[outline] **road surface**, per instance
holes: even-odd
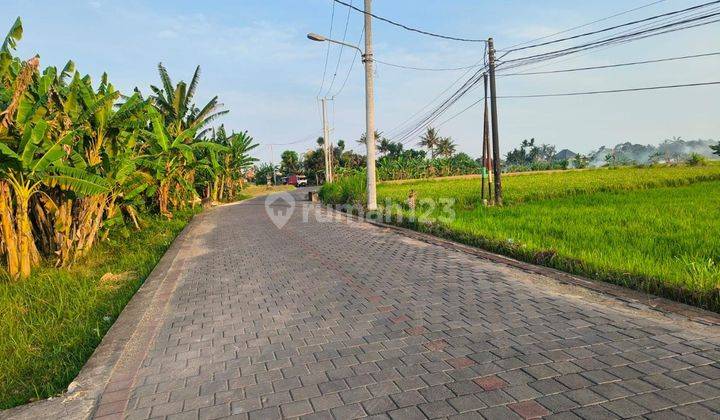
[[[142,345],[140,356],[116,370],[95,413],[95,418],[134,418],[203,419],[228,417],[258,419],[301,417],[324,419],[366,417],[401,419],[449,417],[486,418],[611,418],[644,416],[648,418],[717,418],[720,408],[720,329],[687,322],[670,322],[649,312],[590,295],[572,295],[550,285],[551,281],[437,245],[427,244],[366,223],[317,220],[318,210],[291,209],[278,200],[274,209],[291,217],[280,230],[267,215],[263,197],[248,202],[216,208],[200,216],[190,226],[175,263],[179,275],[173,289],[165,293],[169,304],[151,323],[158,331]]]

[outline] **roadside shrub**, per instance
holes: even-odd
[[[331,183],[327,183],[322,186],[319,192],[319,196],[322,201],[327,204],[350,204],[356,206],[364,205],[366,201],[366,178],[364,172],[360,172],[338,179]]]

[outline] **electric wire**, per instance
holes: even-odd
[[[347,35],[348,28],[350,19],[350,8],[348,11],[342,39],[342,43],[341,43],[335,70],[332,77],[330,85],[325,95],[325,96],[329,95],[332,90],[337,76],[341,61],[343,53],[344,47],[343,43],[345,42]],[[351,0],[351,5],[353,1]]]
[[[364,10],[347,3],[341,0],[333,0],[336,2],[361,13],[366,14],[376,19],[403,29],[429,36],[444,39],[465,42],[480,42],[485,43],[488,41],[484,39],[476,39],[456,37],[434,33],[427,31],[411,27],[377,15],[372,13],[369,13]]]
[[[353,50],[354,54],[349,68],[345,78],[342,84],[338,90],[335,94],[330,97],[333,99],[341,93],[344,89],[348,81],[354,67],[355,62],[356,62],[359,51]],[[361,31],[360,38],[357,43],[357,47],[358,49],[362,41],[364,36],[364,32],[365,28],[364,29],[364,25]]]
[[[619,42],[601,46],[583,51],[582,54],[574,53],[572,54],[578,54],[563,60],[558,60],[558,58],[562,58],[571,54],[565,54],[557,57],[553,57],[543,60],[538,61],[539,65],[533,65],[536,63],[518,63],[508,66],[507,66],[501,62],[497,66],[505,70],[520,67],[524,67],[528,65],[532,65],[529,70],[533,70],[564,62],[571,61],[580,57],[595,53],[623,44]],[[649,28],[661,22],[666,23],[677,21],[679,18],[675,17],[663,19],[657,22],[641,25],[636,28],[629,29],[615,34],[616,35],[629,34],[632,32],[642,28]],[[689,15],[690,16],[700,16],[705,11]],[[498,74],[498,75],[502,74],[502,71]]]
[[[657,35],[670,31],[680,30],[702,25],[708,24],[713,22],[705,22],[678,28],[677,25],[684,23],[691,23],[715,15],[711,13],[696,17],[658,26],[641,31],[636,31],[630,34],[625,34],[620,37],[616,35],[608,39],[611,41],[619,40],[623,38],[632,38],[629,40],[634,40]],[[452,95],[451,97],[425,117],[419,121],[415,127],[406,130],[398,137],[398,141],[404,144],[419,130],[435,121],[439,116],[445,112],[464,95],[472,89],[474,83],[468,90],[461,90]],[[597,45],[602,42],[609,43],[607,39],[589,43],[578,47],[585,47]],[[670,28],[663,32],[657,33],[658,29],[664,28]],[[571,47],[570,50],[580,49],[577,47]],[[648,90],[644,88],[640,90]],[[637,35],[644,35],[642,37]]]
[[[652,16],[647,18],[637,20],[597,30],[571,36],[563,38],[516,48],[506,49],[505,51],[509,53],[553,44],[592,35],[610,31],[624,27],[659,19],[700,9],[711,5],[720,3],[720,0],[716,0],[709,2],[687,8]]]
[[[456,79],[447,87],[433,98],[430,102],[427,103],[421,108],[399,124],[394,127],[390,129],[388,133],[399,133],[403,130],[399,130],[408,124],[411,120],[417,116],[434,103],[439,99],[468,74],[473,69],[469,69],[461,75]],[[390,138],[395,137],[391,135]]]
[[[421,71],[458,71],[476,68],[483,65],[478,63],[471,65],[459,67],[443,68],[432,68],[416,67],[404,65],[397,64],[374,59],[374,62],[388,66],[393,67],[404,69],[414,70]]]
[[[324,88],[330,51],[330,43],[327,43],[325,60],[321,84],[316,97],[319,98]],[[335,9],[335,2],[331,0],[331,13],[330,28],[328,37],[332,37]]]
[[[563,69],[544,71],[533,71],[514,73],[509,73],[499,74],[498,77],[500,77],[534,75],[540,75],[573,72],[592,70],[614,68],[655,63],[668,62],[682,60],[720,55],[720,52],[714,52],[710,53],[707,53],[665,58],[612,64]]]
[[[559,35],[596,24],[617,17],[661,3],[668,0],[658,0],[653,2],[637,7],[619,12],[612,15],[570,28],[544,36],[512,45],[503,49],[498,49],[498,51],[506,51],[514,48],[520,46],[550,38]]]
[[[497,96],[497,98],[507,99],[530,98],[560,97],[575,96],[616,93],[631,92],[657,90],[691,87],[707,86],[712,85],[720,85],[720,81],[714,81],[712,82],[705,82],[681,84],[643,87],[622,89],[602,90],[578,92],[555,93],[545,94],[515,95],[511,95]]]
[[[630,42],[654,36],[711,24],[717,22],[719,19],[697,23],[696,22],[720,15],[720,11],[701,16],[687,19],[626,34],[613,36],[608,38],[598,40],[587,43],[549,52],[523,57],[516,59],[503,61],[502,64],[506,65],[510,63],[521,63],[525,65],[587,50],[610,44]]]

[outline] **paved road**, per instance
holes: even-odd
[[[304,224],[302,210],[295,210],[289,223],[280,230],[267,217],[261,198],[243,204],[221,207],[202,215],[187,236],[179,281],[164,316],[156,320],[159,334],[147,344],[147,353],[134,379],[107,390],[95,417],[202,419],[226,417],[265,419],[278,417],[339,418],[371,417],[401,419],[432,417],[503,418],[611,418],[644,416],[648,418],[717,418],[720,408],[720,329],[685,323],[673,323],[593,297],[569,296],[525,273],[438,246],[424,243],[363,223],[317,222],[313,210]],[[128,404],[121,399],[123,388],[129,388]]]

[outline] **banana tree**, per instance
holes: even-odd
[[[193,183],[189,181],[187,175],[193,171],[193,165],[197,162],[194,151],[202,146],[203,142],[190,143],[196,134],[196,129],[186,129],[176,136],[171,135],[165,125],[162,117],[156,110],[151,110],[152,131],[143,131],[147,142],[142,153],[148,157],[141,159],[141,164],[153,175],[154,185],[150,190],[155,196],[156,203],[161,214],[168,218],[173,218],[169,208],[170,201],[181,202],[188,199],[187,197],[197,198]],[[171,193],[175,196],[175,200],[171,200]]]
[[[3,216],[2,231],[5,245],[8,271],[12,278],[25,278],[30,275],[32,267],[39,264],[40,257],[33,238],[29,206],[31,198],[36,194],[45,194],[41,189],[42,185],[57,186],[63,189],[70,189],[78,194],[95,194],[105,192],[107,187],[101,178],[78,169],[62,165],[62,161],[67,155],[67,147],[72,145],[78,133],[70,132],[57,137],[52,134],[46,121],[41,120],[26,127],[20,142],[15,150],[5,144],[0,145],[0,153],[4,156],[1,172],[4,184],[0,192],[0,212]],[[7,208],[9,204],[14,207],[14,213]]]
[[[200,70],[198,66],[189,85],[182,81],[174,85],[165,67],[159,62],[158,69],[162,83],[162,87],[150,86],[154,94],[151,98],[155,107],[163,116],[170,135],[177,136],[182,132],[189,129],[195,130],[195,134],[191,141],[200,141],[212,130],[206,126],[211,122],[230,111],[220,109],[222,105],[216,95],[201,108],[192,103],[199,82]]]

